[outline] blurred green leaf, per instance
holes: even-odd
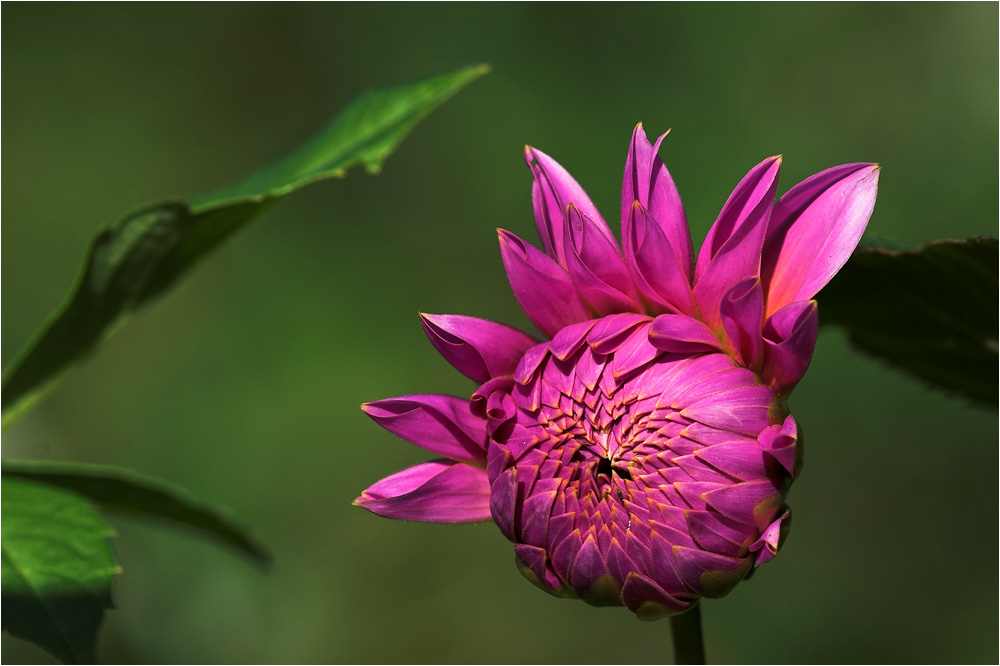
[[[936,241],[915,249],[898,251],[879,248],[868,248],[857,251],[819,297],[821,322],[844,327],[851,342],[861,349],[934,386],[995,408],[998,403],[998,289],[998,239],[981,237],[960,241],[948,240]]]
[[[38,645],[65,663],[94,663],[98,632],[105,610],[113,607],[111,592],[114,574],[119,572],[109,542],[112,531],[87,501],[71,493],[20,479],[4,478],[2,485],[2,623],[4,631]]]
[[[263,565],[270,563],[270,556],[265,549],[217,509],[209,507],[193,499],[185,490],[163,481],[141,475],[131,470],[109,466],[57,462],[4,460],[2,464],[2,476],[5,487],[9,479],[20,479],[38,482],[72,491],[92,501],[102,509],[134,514],[145,517],[163,518],[199,530],[217,538]]]
[[[369,92],[355,99],[323,130],[295,153],[236,184],[190,202],[166,202],[131,213],[95,237],[74,289],[34,339],[4,373],[2,396],[3,424],[7,423],[25,409],[72,364],[78,361],[127,321],[134,313],[170,288],[200,259],[283,196],[311,182],[332,177],[343,177],[351,166],[359,165],[376,174],[387,157],[416,124],[451,95],[489,70],[482,65],[415,83]]]

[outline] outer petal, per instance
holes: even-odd
[[[719,306],[723,294],[742,280],[758,274],[762,245],[773,205],[781,162],[781,157],[771,157],[753,168],[744,178],[730,196],[702,246],[697,262],[694,294],[704,321],[714,330],[719,324]]]
[[[625,260],[640,293],[658,313],[672,312],[693,315],[695,310],[692,298],[690,279],[663,230],[639,202],[633,202],[629,215],[623,226],[623,243]]]
[[[567,207],[565,223],[565,238],[569,241],[565,248],[568,271],[582,298],[598,316],[620,312],[634,312],[640,310],[637,292],[622,258],[617,243],[609,240],[600,231],[595,223],[572,204]]]
[[[773,314],[765,324],[763,332],[764,341],[763,362],[761,377],[778,393],[785,393],[791,390],[803,376],[812,358],[818,333],[818,318],[816,301],[800,301],[791,304]]]
[[[777,203],[769,226],[761,264],[761,276],[767,296],[767,315],[771,314],[791,303],[812,298],[846,262],[860,240],[875,205],[880,167],[872,164],[848,164],[824,171],[809,178],[792,188]]]
[[[390,432],[428,451],[456,460],[484,464],[486,459],[486,421],[470,413],[468,401],[450,395],[426,394],[390,398],[362,404],[363,411],[377,423]]]
[[[653,322],[649,330],[649,340],[656,348],[664,351],[680,353],[693,353],[705,351],[721,351],[721,345],[712,333],[701,321],[685,315],[665,314],[657,317]]]
[[[458,315],[432,315],[420,313],[421,322],[430,341],[442,356],[458,370],[478,383],[483,383],[494,377],[511,375],[526,351],[537,343],[534,338],[510,326],[473,317]]]
[[[532,198],[537,226],[545,251],[563,267],[567,267],[566,258],[566,243],[563,232],[563,223],[566,207],[572,204],[593,220],[599,229],[610,241],[614,242],[614,236],[590,199],[579,185],[565,169],[549,156],[538,150],[526,145],[525,150],[525,160],[533,174]]]
[[[754,566],[760,566],[773,558],[784,541],[791,523],[790,509],[786,509],[779,518],[770,524],[763,532],[760,538],[750,546],[750,551],[758,553]]]
[[[446,460],[434,460],[411,467],[380,481],[364,491],[354,504],[383,517],[422,522],[449,523],[466,523],[490,520],[490,489],[485,470]]]
[[[499,229],[501,255],[512,289],[522,308],[530,319],[544,335],[551,337],[563,327],[591,318],[578,295],[568,273],[546,255],[509,232]]]
[[[737,284],[725,294],[720,304],[720,314],[726,335],[737,358],[747,367],[755,370],[759,368],[762,358],[762,341],[761,336],[764,305],[762,288],[758,277],[750,277]]]
[[[623,184],[621,215],[623,227],[630,216],[633,203],[637,201],[644,207],[659,225],[673,250],[683,273],[690,283],[693,258],[691,237],[681,199],[666,167],[658,155],[659,146],[668,133],[661,135],[654,146],[650,145],[641,123],[634,130],[627,159]]]

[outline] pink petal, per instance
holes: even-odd
[[[764,530],[760,538],[750,546],[750,551],[758,553],[754,566],[760,566],[773,558],[785,539],[791,522],[790,509],[786,509],[784,513]]]
[[[378,424],[390,432],[428,451],[459,461],[484,463],[487,437],[485,420],[471,414],[467,400],[453,396],[433,394],[426,394],[390,398],[362,404],[363,411]]]
[[[588,335],[587,341],[596,353],[603,354],[609,354],[616,351],[631,337],[635,329],[641,325],[650,321],[650,317],[641,314],[631,313],[621,313],[598,320]]]
[[[565,249],[568,271],[582,298],[598,316],[620,312],[633,312],[641,309],[637,294],[616,242],[610,241],[597,228],[592,220],[571,204],[567,208],[565,224],[565,237],[568,243]]]
[[[628,576],[622,589],[622,599],[624,604],[642,620],[650,621],[675,615],[686,610],[691,606],[693,602],[679,599],[671,595],[651,579],[637,572],[631,572]]]
[[[765,455],[775,460],[793,478],[801,465],[801,452],[798,445],[798,425],[790,414],[785,419],[782,425],[775,425],[763,430],[758,438],[759,447]]]
[[[626,263],[639,292],[653,307],[656,312],[674,312],[693,315],[694,311],[689,274],[682,264],[665,233],[656,220],[650,217],[644,207],[638,202],[634,202],[628,216],[623,223],[623,250]]]
[[[849,164],[827,170],[811,177],[794,187],[780,199],[775,207],[763,252],[761,274],[767,296],[767,315],[771,314],[793,302],[811,299],[844,265],[859,242],[875,205],[880,167],[872,164]]]
[[[703,498],[708,506],[729,518],[746,525],[755,525],[762,530],[773,519],[775,510],[780,503],[782,498],[780,483],[772,480],[760,480],[740,483],[703,493]]]
[[[551,258],[507,231],[499,230],[501,257],[513,291],[518,301],[528,317],[543,334],[550,337],[567,325],[591,319],[579,297],[568,273]]]
[[[723,556],[701,550],[677,546],[673,550],[682,579],[687,586],[697,593],[709,598],[718,598],[724,596],[744,578],[750,567],[750,558],[740,559]]]
[[[702,322],[689,316],[676,314],[665,314],[657,317],[653,322],[649,330],[649,339],[652,345],[663,351],[679,353],[693,353],[705,351],[721,351],[721,345],[712,333]]]
[[[814,351],[818,332],[817,301],[800,301],[791,304],[774,313],[766,323],[763,330],[764,345],[761,377],[778,393],[788,393],[803,376],[808,368]]]
[[[510,326],[474,317],[458,315],[432,315],[420,313],[421,322],[430,341],[442,356],[460,372],[478,383],[483,383],[494,377],[511,375],[526,351],[537,343],[534,338]]]
[[[630,218],[633,202],[638,201],[662,229],[678,261],[682,272],[690,283],[693,260],[692,243],[684,209],[675,185],[666,167],[658,155],[659,146],[668,133],[661,135],[655,145],[650,145],[641,123],[634,130],[627,159],[623,184],[621,215],[624,237],[624,224]]]
[[[534,148],[525,146],[525,160],[533,174],[532,196],[537,228],[544,247],[548,255],[557,261],[564,269],[567,265],[566,260],[566,243],[563,224],[566,207],[572,204],[593,220],[608,240],[615,243],[613,235],[589,197],[568,172],[549,156]]]
[[[486,470],[447,460],[434,460],[411,467],[380,481],[364,491],[354,504],[384,517],[421,522],[450,523],[466,523],[490,520],[489,500],[490,490]]]
[[[758,273],[763,242],[774,201],[781,161],[780,157],[771,157],[753,168],[744,178],[730,196],[702,246],[697,262],[694,295],[706,324],[714,330],[719,323],[719,306],[723,294],[742,280]]]
[[[736,285],[725,294],[720,304],[720,314],[724,329],[737,360],[747,367],[755,370],[759,369],[763,353],[761,336],[764,306],[763,293],[759,279],[751,276]]]

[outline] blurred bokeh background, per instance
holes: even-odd
[[[362,90],[419,79],[485,61],[494,71],[429,116],[374,178],[361,171],[307,188],[274,208],[65,379],[35,411],[3,433],[3,456],[118,464],[181,484],[204,500],[224,505],[274,551],[275,566],[267,573],[208,540],[174,528],[110,516],[123,569],[99,648],[107,662],[663,662],[671,659],[668,623],[643,624],[622,609],[599,609],[542,595],[516,573],[511,546],[493,525],[433,526],[386,521],[350,505],[367,484],[429,456],[375,426],[357,408],[362,401],[417,392],[470,393],[472,385],[438,357],[420,330],[416,312],[463,313],[529,326],[506,284],[496,245],[496,226],[534,239],[524,143],[542,148],[571,170],[610,220],[616,220],[627,141],[637,120],[652,134],[674,128],[663,149],[699,243],[737,180],[766,155],[784,154],[781,191],[816,171],[851,160],[882,163],[881,191],[869,233],[909,242],[997,233],[998,8],[996,4],[705,5],[643,4],[260,4],[202,5],[5,4],[2,33],[3,155],[2,352],[5,366],[69,289],[90,236],[124,212],[167,197],[203,194],[289,152]],[[808,436],[805,472],[790,493],[795,523],[783,554],[725,599],[703,605],[708,657],[714,662],[991,662],[997,657],[997,416],[918,384],[848,348],[839,331],[823,330],[811,371],[790,401]],[[46,654],[5,635],[3,662],[48,661]]]

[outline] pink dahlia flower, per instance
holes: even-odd
[[[418,521],[453,523],[493,520],[513,543],[518,567],[531,582],[556,595],[579,597],[594,605],[625,605],[643,620],[684,612],[701,597],[723,597],[752,569],[775,556],[791,520],[784,500],[801,462],[802,436],[785,400],[809,366],[817,335],[817,307],[813,297],[847,261],[860,239],[874,207],[879,170],[875,164],[849,164],[823,171],[795,186],[774,203],[781,157],[768,158],[751,170],[732,192],[695,259],[682,202],[658,151],[662,137],[651,146],[640,124],[633,133],[623,178],[621,246],[586,193],[554,159],[529,146],[524,155],[534,177],[531,197],[543,251],[504,230],[499,231],[501,256],[515,296],[545,341],[503,324],[461,315],[420,315],[425,332],[442,357],[480,386],[469,399],[443,395],[412,395],[364,404],[365,412],[387,430],[441,457],[385,478],[364,491],[355,503],[381,516]]]

